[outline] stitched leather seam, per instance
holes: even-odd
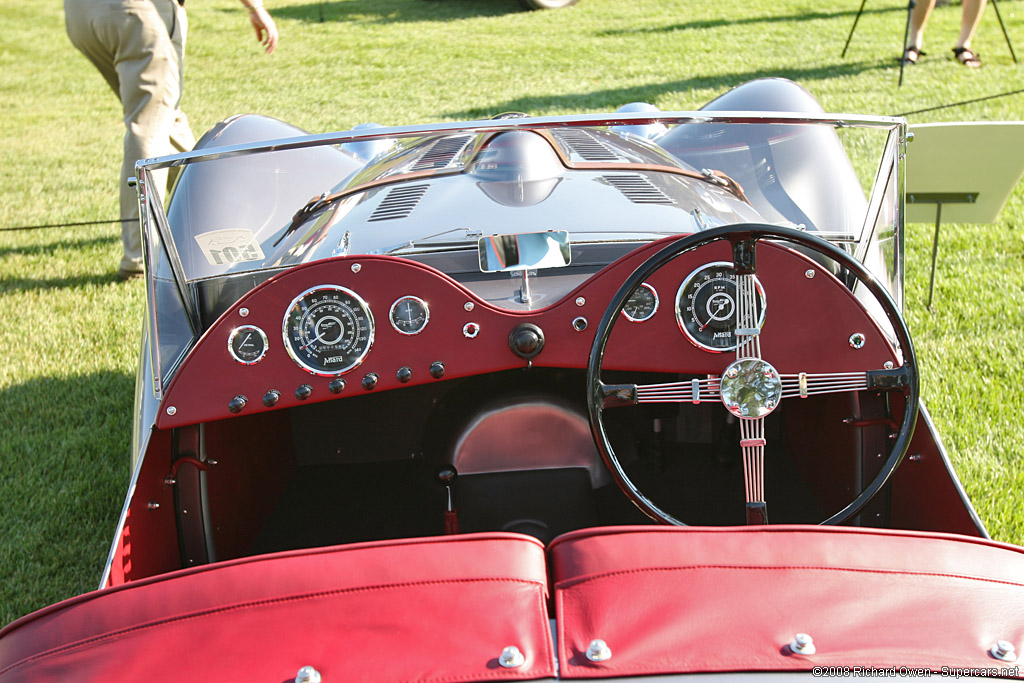
[[[543,591],[545,583],[523,579],[505,578],[483,578],[481,579],[462,579],[410,582],[321,591],[311,593],[248,601],[231,605],[202,610],[183,615],[162,619],[96,636],[31,656],[14,663],[0,671],[0,677],[23,665],[92,645],[161,626],[195,620],[215,615],[272,605],[306,601],[347,594],[425,586],[473,583],[515,583],[535,586]],[[544,625],[548,625],[545,611]],[[472,680],[468,679],[450,679],[453,680]]]

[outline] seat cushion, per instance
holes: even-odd
[[[532,538],[515,534],[487,533],[401,541],[370,543],[268,555],[205,566],[90,593],[29,615],[0,631],[0,681],[45,680],[107,681],[292,680],[301,666],[314,666],[327,681],[510,680],[553,676],[554,661],[547,607],[547,578],[543,545]],[[513,644],[525,655],[524,665],[510,670],[497,665],[502,649]]]
[[[1005,675],[1020,677],[1020,669],[991,657],[988,650],[999,640],[1010,641],[1020,652],[1024,644],[1024,554],[1019,548],[984,540],[949,535],[842,528],[783,526],[724,528],[625,527],[578,531],[555,538],[549,549],[553,575],[561,672],[567,678],[586,678],[684,672],[811,670],[815,667],[925,668],[940,672],[941,667],[1003,669]],[[813,655],[797,655],[788,647],[798,632],[811,635],[816,651]],[[604,639],[613,656],[598,663],[584,656],[593,639]]]

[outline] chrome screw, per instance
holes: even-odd
[[[866,342],[866,338],[864,334],[858,332],[851,335],[849,339],[849,343],[852,348],[857,349],[863,348]]]
[[[807,279],[812,279],[815,277],[816,273],[814,269],[807,269],[804,274]]]
[[[593,639],[589,645],[586,654],[587,659],[592,662],[602,662],[611,658],[612,653],[606,642],[600,639]]]
[[[475,306],[473,302],[466,302],[464,305],[464,309],[467,311],[473,311]]]
[[[176,414],[177,410],[175,406],[167,406],[166,411],[167,415],[172,416]]]
[[[998,640],[989,651],[989,654],[996,659],[1006,662],[1014,662],[1017,658],[1015,651],[1014,645],[1008,641],[1002,640]]]
[[[362,267],[360,263],[356,263],[352,264],[351,269],[353,273],[359,273]]]
[[[525,663],[525,658],[522,652],[516,646],[508,646],[503,649],[499,659],[499,664],[505,668],[517,668],[521,666]]]
[[[239,309],[239,315],[244,318],[248,316],[250,312],[248,308],[242,307],[244,308]]]
[[[322,679],[321,673],[313,667],[308,665],[300,668],[294,680],[297,683],[320,683]]]
[[[576,305],[579,307],[585,306],[586,300],[584,297],[577,297],[575,301]]]
[[[792,652],[799,655],[815,655],[816,649],[811,636],[805,633],[799,633],[794,636],[794,640],[790,643],[789,647]]]

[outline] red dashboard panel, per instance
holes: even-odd
[[[229,406],[236,396],[247,399],[239,411],[248,414],[364,394],[363,377],[376,375],[375,392],[522,367],[528,363],[510,350],[509,334],[519,323],[530,322],[544,330],[545,349],[531,361],[538,367],[586,368],[595,330],[613,294],[638,265],[667,243],[651,243],[600,271],[559,302],[534,312],[513,312],[484,301],[457,282],[429,266],[394,257],[361,255],[317,262],[281,273],[244,296],[204,334],[168,387],[156,425],[163,429],[233,416]],[[846,287],[819,265],[792,250],[764,243],[759,249],[758,275],[766,295],[766,317],[761,336],[762,356],[782,373],[878,370],[895,356],[887,340]],[[620,317],[612,334],[605,357],[605,369],[719,375],[735,355],[709,352],[691,343],[680,330],[675,313],[675,298],[684,277],[709,262],[730,260],[729,245],[720,242],[682,255],[647,280],[660,294],[660,306],[655,316],[639,324]],[[315,376],[302,368],[285,352],[282,327],[289,305],[301,292],[323,285],[342,287],[361,296],[374,317],[375,331],[371,347],[358,366],[341,375],[346,385],[336,394],[329,389],[332,377]],[[418,297],[430,307],[427,327],[415,335],[401,334],[387,321],[391,304],[406,296]],[[258,326],[267,336],[266,355],[254,365],[243,365],[230,356],[228,345],[233,330],[244,325]],[[867,339],[862,349],[852,350],[849,339],[857,331]],[[272,390],[279,394],[276,405],[264,407],[262,397]],[[443,380],[432,376],[430,370],[435,361],[444,364]],[[588,323],[581,332],[573,323],[581,317]]]

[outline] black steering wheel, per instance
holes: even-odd
[[[711,229],[681,237],[656,253],[638,267],[612,297],[596,331],[587,368],[588,406],[592,435],[605,464],[624,494],[650,518],[666,524],[685,525],[644,495],[626,473],[610,441],[603,418],[604,409],[647,402],[721,400],[723,407],[739,418],[746,488],[747,524],[768,523],[763,483],[764,419],[786,396],[804,396],[835,391],[837,382],[848,391],[874,390],[897,391],[904,395],[903,417],[889,454],[876,476],[850,503],[820,524],[842,524],[860,511],[883,488],[907,452],[918,416],[919,376],[911,338],[905,322],[892,298],[859,261],[825,240],[797,230],[761,224],[741,224]],[[808,375],[781,375],[768,363],[761,359],[755,288],[757,242],[764,240],[787,243],[818,253],[839,264],[872,294],[893,327],[903,360],[901,367],[854,373]],[[600,380],[604,355],[611,331],[632,292],[655,272],[680,255],[720,240],[731,242],[737,283],[736,334],[739,341],[735,361],[725,364],[720,378],[653,385],[606,384]]]

